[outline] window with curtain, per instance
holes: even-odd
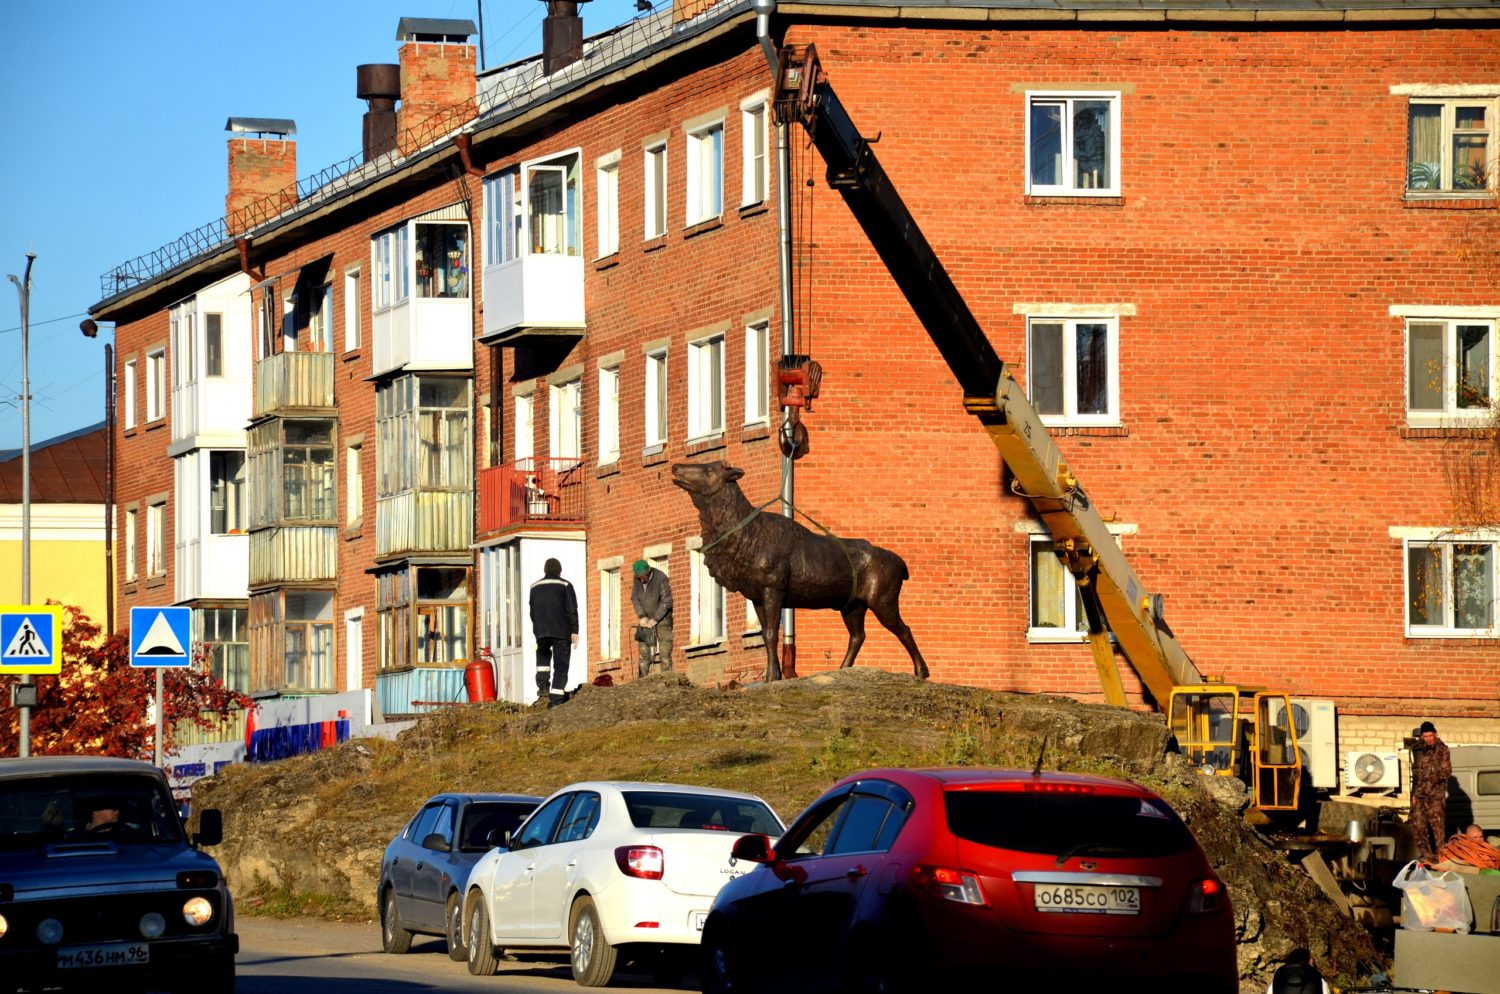
[[[206,607],[194,610],[195,640],[203,647],[208,671],[228,689],[246,693],[250,691],[248,612],[246,607]]]
[[[1407,322],[1407,414],[1409,423],[1415,425],[1437,425],[1467,421],[1483,421],[1489,417],[1500,380],[1500,352],[1494,320],[1464,319],[1413,318]]]
[[[619,397],[620,371],[617,366],[600,368],[598,375],[599,392],[598,407],[599,451],[598,456],[600,465],[607,465],[618,461],[620,453]]]
[[[1500,633],[1496,624],[1497,561],[1496,542],[1456,539],[1440,541],[1410,541],[1406,545],[1407,613],[1407,634],[1411,636],[1448,636],[1493,637]]]
[[[1408,112],[1408,191],[1421,194],[1447,194],[1482,193],[1494,188],[1496,165],[1496,116],[1500,101],[1496,98],[1423,98],[1411,99]]]
[[[1076,587],[1076,582],[1055,553],[1053,543],[1044,536],[1032,536],[1029,543],[1030,567],[1030,615],[1027,638],[1032,641],[1077,641],[1087,630],[1087,622]]]
[[[619,248],[619,211],[618,202],[619,152],[600,160],[596,168],[597,214],[597,256],[603,258],[617,253]]]
[[[415,660],[423,664],[449,664],[468,659],[469,612],[468,593],[468,569],[463,567],[419,566],[415,568],[417,593],[414,630],[416,640]]]
[[[690,440],[724,432],[724,335],[720,333],[688,344],[688,436]]]
[[[1120,93],[1029,93],[1027,97],[1027,160],[1026,193],[1034,195],[1115,196],[1119,194],[1120,139],[1118,129]]]
[[[405,375],[376,386],[377,497],[388,497],[414,489],[467,489],[471,483],[472,472],[469,444],[469,382],[467,378]]]
[[[745,400],[744,423],[748,425],[767,423],[769,418],[769,322],[758,322],[745,327]]]
[[[665,235],[667,219],[667,147],[664,141],[644,148],[644,238],[649,240]]]
[[[582,403],[581,378],[574,378],[565,382],[552,385],[549,391],[549,435],[550,457],[555,460],[568,460],[568,463],[555,463],[554,468],[560,471],[575,465],[582,455]]]
[[[690,554],[690,577],[692,612],[691,619],[691,643],[695,645],[709,644],[723,641],[725,634],[725,592],[708,570],[706,559],[700,549],[691,549]]]
[[[581,256],[581,228],[578,154],[571,154],[554,160],[526,165],[525,172],[527,243],[531,254]]]
[[[646,354],[645,385],[645,410],[644,414],[645,442],[646,447],[663,445],[667,436],[667,351],[662,349]]]
[[[1029,321],[1027,382],[1030,397],[1038,412],[1048,424],[1113,424],[1119,421],[1117,325],[1115,319],[1034,318]]]
[[[768,197],[769,175],[768,171],[767,104],[764,97],[757,97],[741,105],[742,138],[742,207],[764,202]]]
[[[599,658],[603,660],[616,660],[620,658],[621,596],[621,568],[617,566],[599,571],[600,609]]]
[[[468,225],[460,222],[426,222],[415,224],[414,255],[416,295],[423,298],[468,298],[469,291]]]
[[[687,161],[685,223],[692,225],[716,218],[722,214],[723,196],[723,121],[687,133],[686,139]]]

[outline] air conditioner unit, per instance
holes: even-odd
[[[1296,698],[1291,700],[1292,717],[1303,767],[1309,774],[1311,784],[1317,788],[1334,789],[1338,787],[1338,756],[1336,748],[1336,709],[1333,701]]]
[[[1399,789],[1401,784],[1399,756],[1394,753],[1360,752],[1347,752],[1344,757],[1344,782],[1347,787],[1359,789]]]

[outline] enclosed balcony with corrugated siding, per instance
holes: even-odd
[[[290,411],[307,410],[331,410],[334,406],[334,356],[327,352],[282,352],[263,359],[256,363],[253,417],[257,418]]]

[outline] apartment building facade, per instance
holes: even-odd
[[[702,683],[757,676],[764,663],[757,622],[745,600],[713,583],[692,505],[670,482],[671,462],[720,458],[742,468],[752,504],[774,498],[782,483],[774,367],[782,352],[773,84],[748,2],[677,3],[587,41],[566,16],[549,23],[545,57],[475,76],[472,25],[404,19],[398,79],[360,76],[372,113],[401,100],[398,124],[367,123],[367,161],[299,190],[289,122],[243,122],[232,142],[225,238],[161,272],[122,271],[93,316],[117,321],[121,604],[192,603],[205,641],[228,649],[252,694],[305,694],[373,687],[388,714],[460,697],[463,665],[493,658],[503,696],[530,699],[528,586],[555,555],[586,607],[574,678],[634,678],[629,564],[643,557],[670,574],[682,663]],[[816,45],[832,83],[1011,370],[1023,381],[1141,577],[1166,595],[1166,620],[1204,672],[1336,701],[1344,727],[1388,738],[1425,716],[1480,739],[1500,730],[1497,524],[1469,511],[1495,485],[1493,409],[1500,390],[1500,281],[1494,267],[1500,10],[1458,0],[1322,3],[961,3],[929,5],[782,2],[770,22],[773,44]],[[790,132],[795,351],[823,367],[793,501],[814,527],[878,542],[909,563],[901,608],[937,680],[1094,699],[1099,693],[1075,589],[899,291],[795,126]],[[797,614],[798,669],[837,666],[847,635],[836,611]],[[897,640],[873,627],[859,664],[906,670]]]

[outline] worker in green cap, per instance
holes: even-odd
[[[654,641],[656,651],[654,655],[662,671],[672,671],[673,625],[673,602],[670,582],[667,576],[644,560],[636,560],[632,567],[635,582],[632,586],[631,601],[638,618],[637,640],[645,647]],[[644,650],[639,656],[638,675],[644,677],[648,673],[650,657]]]

